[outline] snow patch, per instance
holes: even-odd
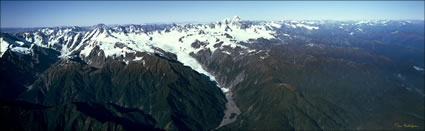
[[[11,51],[24,55],[26,55],[32,53],[32,50],[30,48],[22,47],[14,47],[10,49],[12,50]]]
[[[298,27],[300,27],[305,28],[309,30],[315,30],[319,29],[319,27],[307,25],[299,23],[295,25]]]
[[[221,89],[223,93],[226,93],[230,90],[227,88],[219,88]]]
[[[231,55],[231,53],[227,51],[223,51],[221,52],[226,54]]]
[[[312,47],[316,44],[312,43],[307,44],[306,46]]]
[[[134,61],[138,61],[143,59],[143,55],[142,57],[137,57],[137,56],[132,60]]]
[[[417,66],[413,66],[414,69],[418,71],[424,71],[424,68]]]
[[[273,21],[267,25],[269,25],[269,26],[277,28],[281,28],[282,25],[274,22]]]
[[[10,44],[8,42],[4,41],[3,42],[3,38],[0,38],[0,59],[4,53],[4,51],[5,53],[8,48]]]
[[[16,43],[20,46],[26,45],[25,44],[25,43],[21,41],[15,41],[15,43]]]

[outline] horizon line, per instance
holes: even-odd
[[[418,18],[416,19],[351,19],[343,20],[323,19],[291,19],[271,20],[249,20],[241,19],[241,21],[252,21],[257,22],[276,21],[339,21],[343,22],[354,21],[383,21],[387,20],[392,21],[425,21],[425,19],[422,19]],[[139,23],[119,24],[105,24],[106,26],[111,27],[117,26],[134,25],[162,25],[175,24],[179,25],[192,24],[209,24],[218,22],[223,21],[227,19],[231,19],[233,17],[227,17],[229,18],[221,19],[223,20],[204,22],[198,21],[178,22],[153,22]],[[0,27],[1,29],[10,28],[46,28],[65,27],[90,27],[95,26],[100,24],[104,24],[105,23],[100,23],[89,25],[70,25],[50,26],[44,26],[24,27],[1,27],[1,23],[0,22]]]

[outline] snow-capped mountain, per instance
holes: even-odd
[[[102,52],[96,55],[114,58],[120,56],[124,57],[123,61],[126,62],[134,60],[144,60],[139,57],[126,58],[127,54],[134,54],[137,52],[143,52],[156,53],[158,48],[171,53],[177,55],[177,60],[199,72],[208,75],[213,81],[215,78],[203,69],[201,65],[193,58],[188,54],[195,53],[201,50],[209,50],[212,52],[226,46],[234,48],[239,47],[249,49],[246,47],[237,43],[242,42],[248,42],[248,40],[261,38],[270,39],[274,38],[275,31],[273,30],[275,27],[270,28],[269,23],[261,24],[253,24],[247,21],[242,21],[238,16],[231,19],[226,19],[214,23],[202,25],[194,25],[190,24],[182,25],[177,25],[162,27],[154,27],[154,31],[146,26],[131,25],[125,26],[118,26],[110,28],[103,24],[98,24],[87,30],[78,27],[62,28],[50,28],[40,29],[35,31],[16,34],[16,37],[2,37],[2,53],[7,49],[28,55],[31,51],[31,46],[36,45],[41,47],[50,48],[60,51],[62,57],[73,57],[77,55],[82,58],[90,64],[91,60],[87,58],[97,46]],[[194,42],[204,43],[199,46],[194,45]]]
[[[89,27],[55,27],[15,33],[1,32],[0,37],[0,97],[4,99],[16,99],[47,106],[53,106],[71,102],[89,102],[112,103],[118,107],[141,110],[158,121],[156,128],[169,130],[254,129],[307,129],[326,130],[373,129],[375,120],[388,120],[380,116],[393,115],[419,125],[424,122],[416,117],[423,114],[424,20],[405,21],[383,20],[346,21],[314,20],[249,21],[234,17],[207,24],[174,24],[122,25],[110,26],[100,24]],[[393,125],[391,120],[377,127],[385,129]],[[404,103],[404,99],[415,101],[411,103]],[[133,117],[121,117],[131,121]],[[96,126],[104,123],[95,121]],[[83,119],[75,122],[87,121]]]
[[[171,53],[176,55],[177,60],[197,71],[210,77],[211,80],[215,80],[214,76],[204,70],[197,60],[190,55],[196,54],[202,50],[208,50],[213,53],[217,50],[226,47],[243,49],[246,53],[250,53],[258,51],[258,49],[248,47],[244,44],[257,39],[274,40],[278,40],[283,43],[287,43],[295,39],[306,39],[302,35],[306,35],[305,31],[312,33],[317,32],[331,31],[337,33],[343,33],[340,35],[353,36],[368,31],[375,31],[374,26],[387,26],[392,25],[394,29],[390,32],[393,34],[400,32],[397,27],[407,26],[405,24],[416,24],[416,21],[391,21],[387,20],[377,21],[346,21],[342,22],[334,21],[275,21],[265,22],[245,21],[236,16],[234,18],[230,18],[208,24],[160,25],[132,25],[109,27],[103,24],[99,24],[89,28],[75,27],[66,27],[44,28],[32,31],[12,34],[2,34],[1,41],[0,58],[7,49],[25,55],[30,55],[32,46],[37,46],[54,49],[60,52],[60,58],[75,57],[80,57],[89,64],[95,65],[93,61],[93,57],[100,56],[104,58],[118,59],[127,63],[130,61],[143,61],[142,57],[136,55],[137,52],[143,52],[163,54],[163,51]],[[310,42],[308,45],[312,47],[315,43]],[[304,34],[297,33],[301,30]]]

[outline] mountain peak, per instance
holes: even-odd
[[[105,24],[101,23],[96,25],[95,24],[94,28],[107,28],[107,26]]]
[[[81,31],[83,29],[81,27],[77,26],[73,26],[70,28],[74,31]]]
[[[235,21],[241,21],[240,17],[236,16],[234,16],[232,20],[233,21],[237,22]]]
[[[226,24],[235,23],[239,23],[241,21],[240,17],[236,16],[234,16],[234,17],[230,19],[231,18],[227,18],[221,21],[222,23]]]
[[[108,27],[106,25],[101,23],[102,24],[99,24],[95,25],[92,29],[92,31],[97,32],[97,35],[102,34],[104,34],[105,32],[106,35],[109,34],[108,31]]]

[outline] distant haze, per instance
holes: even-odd
[[[299,20],[303,19],[310,20],[357,20],[364,19],[371,20],[382,19],[401,20],[424,19],[424,1],[334,1],[301,2],[291,1],[268,1],[264,2],[256,1],[235,1],[231,2],[219,1],[183,1],[179,2],[163,1],[159,2],[149,1],[126,1],[122,2],[114,1],[92,1],[88,2],[82,1],[1,1],[1,27],[41,27],[64,26],[90,26],[100,23],[109,24],[130,24],[186,22],[197,22],[199,23],[212,22],[235,16],[239,16],[244,20]]]

